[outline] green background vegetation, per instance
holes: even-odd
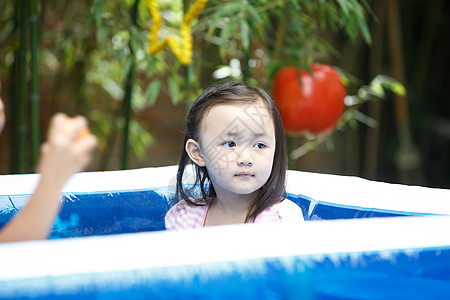
[[[35,172],[39,145],[44,138],[49,119],[57,111],[88,116],[93,133],[99,137],[99,148],[90,170],[108,170],[176,164],[181,147],[184,118],[189,105],[207,85],[224,76],[259,86],[270,92],[274,75],[279,68],[289,64],[305,67],[314,62],[326,63],[337,67],[348,81],[346,90],[359,101],[348,108],[337,131],[325,139],[316,137],[289,138],[290,149],[307,149],[301,157],[290,162],[291,169],[360,176],[374,180],[450,188],[450,126],[449,65],[450,43],[448,37],[450,4],[444,0],[417,1],[377,0],[345,0],[327,1],[299,0],[209,1],[206,8],[193,24],[194,54],[192,64],[186,67],[180,64],[168,47],[157,55],[148,56],[148,32],[152,23],[145,0],[101,1],[34,1],[17,0],[4,3],[0,19],[0,69],[2,76],[2,94],[7,110],[7,125],[0,139],[0,170],[2,174]],[[160,1],[164,24],[161,34],[178,34],[180,21],[192,1]],[[407,94],[395,93],[397,85],[373,80],[378,74],[397,80],[406,88]]]

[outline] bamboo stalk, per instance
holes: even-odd
[[[283,39],[286,25],[286,18],[284,14],[279,18],[276,30],[275,37],[274,48],[272,54],[272,61],[278,61],[280,57],[281,49],[283,43]],[[288,169],[295,169],[296,165],[296,160],[301,156],[295,157],[292,156],[292,152],[296,149],[296,143],[299,137],[295,137],[286,135],[286,150],[288,154]]]
[[[412,183],[418,178],[413,178],[413,171],[417,171],[419,167],[419,155],[415,147],[411,136],[409,115],[406,97],[402,96],[394,95],[395,101],[395,110],[397,130],[398,130],[399,144],[397,148],[395,161],[400,175],[400,180],[404,183]],[[393,71],[393,77],[397,79],[400,83],[405,84],[405,81],[402,52],[403,54],[401,27],[399,19],[398,2],[397,0],[390,0],[388,3],[388,15],[389,24],[388,29],[390,52]]]
[[[19,29],[20,37],[19,42],[17,83],[16,88],[16,93],[17,97],[16,101],[15,110],[14,138],[15,150],[16,155],[15,173],[25,173],[26,157],[26,81],[27,71],[26,67],[27,51],[27,20],[28,8],[27,1],[23,0],[19,3],[20,16],[19,19]]]
[[[194,96],[192,86],[193,86],[194,70],[193,61],[191,61],[191,63],[187,66],[183,68],[186,78],[186,95],[187,99],[193,99]],[[188,11],[188,7],[190,7],[191,1],[187,0],[183,0],[183,12],[184,16]]]
[[[369,70],[371,78],[372,78],[381,73],[383,46],[383,34],[385,25],[386,1],[375,1],[374,6],[374,13],[377,17],[378,21],[374,20],[372,26],[371,35],[373,39],[373,43],[370,52]],[[378,158],[379,148],[379,127],[375,128],[367,127],[367,133],[365,154],[364,173],[366,178],[373,180],[375,180],[377,175]],[[368,103],[368,116],[369,116],[378,122],[380,120],[381,110],[380,102],[375,100]]]
[[[10,158],[9,173],[16,173],[17,167],[17,154],[16,150],[17,146],[16,137],[16,126],[15,128],[16,120],[16,109],[17,104],[15,100],[17,96],[17,86],[18,82],[17,77],[19,49],[14,50],[14,59],[9,71],[11,80],[10,81],[10,97],[13,101],[10,101],[9,110],[9,118],[11,126],[9,128],[9,135],[11,136],[10,140],[11,140],[9,147],[10,153]],[[18,1],[14,1],[14,22],[15,26],[14,31],[16,36],[20,36],[17,31],[20,18],[20,6]]]
[[[40,127],[39,122],[39,99],[38,76],[38,5],[37,0],[32,0],[29,2],[30,6],[29,24],[30,22],[30,44],[31,62],[30,60],[31,68],[31,80],[30,103],[30,110],[31,118],[30,122],[31,144],[31,161],[32,169],[36,171],[39,155],[39,150],[40,142],[39,131]]]
[[[273,62],[279,60],[282,45],[286,23],[286,19],[287,19],[284,15],[279,18],[275,36],[274,48],[272,58]]]
[[[122,109],[124,116],[124,121],[122,146],[121,167],[123,169],[127,169],[130,149],[129,140],[129,131],[131,119],[131,115],[132,109],[131,110],[132,98],[132,93],[134,78],[134,74],[135,64],[133,59],[128,75],[127,73],[125,88],[125,94],[123,102],[123,109]],[[133,52],[130,54],[133,55]]]
[[[359,173],[360,148],[359,141],[359,123],[354,128],[350,127],[346,128],[345,133],[345,166],[344,164],[345,171],[345,175],[353,176],[357,176]]]
[[[135,59],[134,58],[134,50],[132,47],[131,39],[133,38],[132,34],[133,30],[130,30],[130,55],[132,60],[131,65],[129,71],[127,75],[125,86],[125,94],[123,102],[124,123],[123,134],[122,148],[121,165],[122,169],[127,169],[130,149],[129,140],[129,131],[131,119],[132,107],[132,93],[134,82]],[[136,0],[132,8],[131,14],[131,18],[133,25],[137,27],[138,9],[139,0]]]

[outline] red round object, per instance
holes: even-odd
[[[317,134],[332,130],[341,116],[345,108],[344,99],[346,95],[346,89],[341,80],[337,71],[329,65],[315,64],[310,67],[312,74],[303,68],[300,73],[301,81],[298,77],[298,69],[292,65],[281,69],[275,77],[273,92],[273,97],[280,111],[284,126],[287,134],[292,135],[300,135],[308,132],[310,133]]]

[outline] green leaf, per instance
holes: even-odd
[[[141,124],[134,120],[130,122],[130,142],[133,150],[136,155],[139,159],[145,158],[147,154],[146,149],[153,141],[153,136],[145,130]]]
[[[302,68],[303,68],[307,71],[309,75],[313,76],[314,74],[310,67],[310,65],[306,63],[304,63],[303,65],[302,63]],[[300,69],[298,74],[300,74],[300,70],[302,69]]]
[[[12,19],[8,21],[2,26],[4,27],[0,29],[0,42],[3,42],[13,31],[15,27],[14,21]]]
[[[132,56],[127,56],[124,66],[123,70],[124,72],[124,76],[128,76],[128,75],[131,70],[132,64],[133,64],[133,60]]]
[[[371,82],[370,87],[371,91],[370,92],[376,96],[380,98],[384,98],[385,96],[384,89],[380,81],[376,80],[375,80]]]
[[[396,82],[391,85],[391,90],[396,94],[400,96],[405,96],[406,94],[406,90],[404,86],[400,83],[398,82]]]
[[[180,100],[179,97],[179,87],[178,83],[173,77],[169,77],[168,80],[168,84],[169,92],[173,104],[178,104]]]
[[[248,51],[250,47],[250,29],[248,24],[245,20],[241,19],[240,20],[240,29],[242,44],[244,51]]]
[[[341,72],[340,73],[338,69],[335,69],[338,71],[339,77],[341,81],[344,86],[349,86],[350,84],[350,80],[346,73]]]
[[[328,151],[333,152],[336,148],[336,146],[332,137],[331,135],[330,138],[326,139],[325,142],[325,146]]]
[[[342,0],[337,0],[337,1],[341,8],[343,13],[346,15],[349,15],[349,10],[350,12],[351,7],[349,7],[349,5],[348,1]]]
[[[214,31],[216,29],[220,26],[217,25],[222,25],[223,23],[224,17],[228,16],[229,18],[237,16],[239,12],[242,8],[242,3],[239,1],[236,2],[230,3],[220,6],[220,10],[218,5],[216,8],[217,8],[217,12],[216,12],[212,15],[210,25],[209,23],[208,37],[210,37]]]
[[[223,26],[225,27],[221,29],[220,38],[221,38],[220,45],[221,46],[228,46],[228,41],[229,43],[230,38],[234,32],[231,32],[231,30],[228,22]]]
[[[323,9],[319,9],[318,14],[318,16],[320,24],[320,27],[323,31],[326,27],[327,22],[327,18],[324,10]]]
[[[260,24],[264,23],[264,21],[255,7],[249,4],[245,6],[247,7],[246,8],[251,18],[250,18],[253,23],[258,24],[258,23]]]
[[[119,48],[121,49],[118,49],[116,53],[115,58],[117,61],[121,61],[124,57],[125,59],[125,49],[123,48]]]
[[[101,13],[102,15],[102,3],[100,0],[96,0],[94,3],[94,15],[95,25],[96,29],[97,39],[100,44],[102,44],[104,40],[104,35],[102,31],[102,21],[101,23],[102,18]]]
[[[370,99],[370,92],[367,90],[369,90],[366,86],[362,86],[364,87],[359,88],[357,92],[358,97],[361,99],[366,100],[366,101]]]
[[[376,128],[377,124],[377,121],[374,119],[364,114],[357,110],[354,110],[352,115],[354,119],[370,127],[375,128]]]
[[[223,40],[223,36],[221,36],[222,40],[222,46],[228,45],[229,40],[230,38],[228,37],[233,37],[233,34],[236,32],[238,23],[241,18],[238,16],[237,16],[230,19],[229,23],[227,23],[225,28],[222,29],[222,33],[226,28],[227,30],[227,34],[228,38],[225,40]]]
[[[338,72],[340,76],[341,80],[348,80],[348,84],[362,85],[362,81],[360,79],[348,72],[343,69],[336,66],[333,66]],[[346,85],[345,83],[344,85]]]
[[[377,89],[381,88],[378,86],[380,86],[384,89],[390,90],[396,94],[400,96],[405,96],[406,94],[406,90],[404,86],[394,78],[384,75],[377,75],[372,81],[369,86],[373,89]]]
[[[125,93],[124,92],[120,85],[111,78],[106,78],[101,84],[102,88],[113,98],[117,100],[123,99]]]
[[[160,80],[153,80],[147,87],[144,95],[146,100],[147,98],[148,100],[150,105],[154,105],[154,103],[155,103],[160,90],[161,83]]]
[[[367,44],[371,44],[372,41],[370,31],[369,29],[363,13],[362,8],[357,15],[357,22],[361,31],[365,41]]]

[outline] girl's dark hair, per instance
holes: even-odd
[[[224,82],[208,88],[201,94],[193,104],[187,117],[187,123],[182,151],[177,174],[177,183],[176,194],[174,200],[174,205],[182,199],[193,205],[205,205],[211,200],[215,199],[216,193],[209,177],[206,167],[201,167],[195,164],[195,181],[194,185],[189,187],[182,184],[182,180],[185,169],[190,159],[185,149],[186,142],[190,139],[199,140],[200,125],[203,119],[211,108],[216,105],[226,103],[253,103],[260,99],[263,101],[272,117],[274,124],[276,145],[273,164],[271,173],[267,181],[260,189],[258,195],[250,205],[245,222],[255,219],[261,212],[286,198],[285,183],[285,179],[287,167],[287,157],[284,130],[279,112],[275,104],[269,95],[260,88],[249,86],[243,83],[235,82]],[[201,195],[200,201],[194,197],[197,186],[200,187]]]

